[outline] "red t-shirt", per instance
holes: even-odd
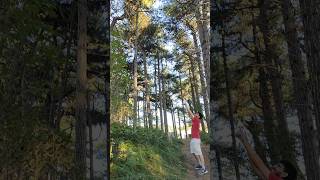
[[[273,172],[272,171],[269,175],[269,176],[268,180],[284,180],[282,178],[277,175]]]
[[[193,117],[192,120],[192,125],[191,134],[192,138],[196,138],[200,139],[200,119],[196,117]]]

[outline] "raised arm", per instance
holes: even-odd
[[[238,137],[244,146],[245,148],[251,163],[253,164],[253,168],[255,171],[259,176],[264,176],[261,178],[265,179],[268,179],[269,173],[270,175],[270,171],[268,168],[259,156],[248,142],[247,139],[244,134],[242,130],[240,128],[240,130],[237,135],[238,135]]]
[[[187,103],[184,103],[184,105],[190,118],[192,119],[194,116],[189,107]]]

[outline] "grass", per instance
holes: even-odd
[[[177,139],[168,140],[163,132],[159,130],[153,129],[138,128],[134,129],[131,127],[119,124],[111,124],[111,133],[113,148],[111,151],[111,179],[163,179],[184,179],[186,170],[183,161],[183,156],[181,149],[182,142]]]

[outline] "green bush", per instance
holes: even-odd
[[[153,129],[149,129],[138,127],[134,129],[131,127],[116,123],[111,125],[111,139],[112,143],[111,158],[111,178],[114,179],[184,179],[184,175],[186,170],[183,164],[183,155],[180,147],[183,143],[177,139],[168,140],[166,136],[161,130]]]

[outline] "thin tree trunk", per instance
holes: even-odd
[[[144,67],[145,85],[146,101],[146,120],[149,128],[152,128],[152,119],[151,115],[150,98],[150,94],[149,81],[149,77],[147,69],[147,63],[146,52],[144,52]]]
[[[79,0],[78,5],[78,37],[77,60],[77,75],[76,112],[76,121],[75,128],[76,132],[75,149],[75,159],[76,165],[75,179],[84,180],[86,176],[86,132],[87,112],[86,114],[87,106],[86,96],[87,92],[87,0]]]
[[[316,151],[317,147],[317,134],[313,127],[313,123],[311,107],[311,102],[309,96],[310,92],[308,88],[304,62],[302,61],[302,57],[298,38],[298,34],[293,9],[291,2],[287,0],[283,0],[281,4],[285,28],[285,33],[288,46],[288,53],[289,59],[292,75],[292,81],[294,92],[295,102],[295,106],[297,110],[297,115],[298,115],[301,134],[302,147],[303,153],[306,169],[308,179],[319,179],[320,175],[319,170],[320,168],[318,159],[320,153]]]
[[[184,102],[182,91],[181,75],[181,74],[179,71],[179,81],[180,93],[182,104],[183,106]],[[188,138],[187,134],[187,130],[185,116],[185,112],[183,109],[183,119],[185,130],[186,140]]]
[[[222,25],[222,31],[223,29],[222,36],[222,54],[223,58],[224,72],[226,88],[227,97],[228,109],[228,118],[230,122],[231,130],[232,142],[232,146],[235,153],[236,154],[237,154],[237,150],[235,132],[235,127],[234,122],[233,109],[231,93],[230,80],[229,71],[227,63],[227,57],[225,43],[225,39],[224,32],[225,34],[224,25]],[[232,157],[233,159],[236,175],[237,180],[240,180],[239,164],[237,159],[236,157]]]
[[[92,129],[92,112],[94,112],[94,95],[92,98],[92,110],[90,110],[90,104],[89,91],[87,94],[87,101],[89,105],[88,106],[87,113],[89,132],[89,149],[90,165],[90,180],[94,180],[94,174],[93,157],[93,146]]]
[[[191,66],[191,77],[192,77],[191,81],[194,88],[195,101],[194,105],[195,104],[193,111],[196,112],[202,112],[201,108],[200,99],[198,88],[197,79],[196,81],[195,71],[194,62],[191,55],[189,53],[189,58]],[[204,121],[205,120],[201,119],[201,127],[203,132],[206,132],[205,123],[204,125]]]
[[[139,105],[139,99],[137,102],[137,122],[136,120],[137,124],[136,123],[135,128],[136,126],[140,126],[140,112],[139,114],[140,110]]]
[[[140,6],[139,2],[141,1],[138,1],[137,11],[136,13],[136,17],[135,22],[136,20],[135,28],[135,32],[134,53],[133,65],[134,67],[133,77],[134,81],[133,85],[134,87],[133,86],[134,107],[133,112],[134,116],[133,123],[133,128],[135,128],[137,124],[138,119],[137,115],[138,93],[138,85],[137,80],[138,74],[137,69],[138,63],[137,65],[138,47],[138,28],[139,10]]]
[[[143,111],[142,120],[143,118],[143,123],[145,128],[148,128],[147,123],[146,108],[146,99],[145,90],[143,93],[143,99],[142,104],[143,102],[143,108],[142,106],[143,110],[141,111]]]
[[[180,139],[182,139],[181,127],[181,123],[180,116],[179,109],[177,109],[178,116],[179,130]]]
[[[164,79],[167,79],[163,76],[161,76],[162,84],[162,88],[163,92],[162,90],[163,100],[162,98],[163,102],[162,101],[163,105],[164,119],[164,124],[165,134],[168,135],[168,130],[167,115],[167,106],[166,97],[167,97],[165,85],[166,84],[166,80]],[[161,58],[162,71],[164,70],[162,60]],[[161,74],[163,75],[162,72]]]
[[[157,52],[158,60],[157,59],[158,65],[158,80],[159,90],[159,94],[160,108],[159,106],[160,116],[161,128],[162,132],[164,130],[163,123],[163,116],[162,112],[163,106],[163,99],[161,87],[162,75],[162,69],[160,72],[160,61],[159,52]]]
[[[156,125],[156,129],[159,129],[158,116],[157,112],[158,110],[158,103],[157,103],[159,99],[158,97],[157,90],[157,80],[156,75],[157,77],[157,73],[156,69],[157,71],[157,65],[155,61],[154,66],[154,81],[155,95],[155,99],[154,97],[155,101],[155,111]]]
[[[190,87],[192,98],[192,108],[190,105],[191,111],[194,111],[194,108],[196,108],[196,97],[194,87],[193,81],[192,78],[193,80],[192,76],[193,77],[190,68],[189,71],[189,77]]]
[[[177,130],[176,126],[175,115],[174,110],[172,105],[171,110],[172,119],[173,129],[175,137],[177,137]]]

